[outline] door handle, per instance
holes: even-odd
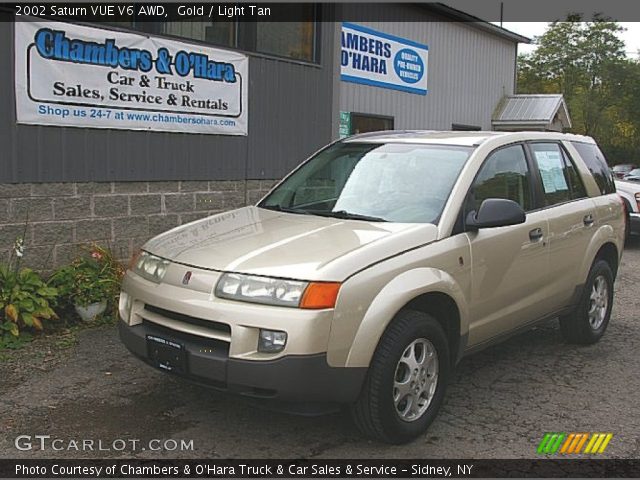
[[[529,237],[532,242],[535,242],[540,240],[543,236],[543,232],[541,228],[534,228],[536,229],[532,229],[529,233]]]
[[[585,226],[590,226],[594,223],[594,219],[592,214],[588,214],[583,217],[583,222]]]

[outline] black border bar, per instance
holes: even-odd
[[[321,21],[423,22],[428,21],[480,22],[548,22],[566,19],[568,14],[579,14],[587,21],[598,15],[618,21],[640,21],[640,3],[633,0],[562,0],[539,0],[533,1],[511,0],[446,0],[442,2],[320,2],[322,16]],[[69,21],[98,22],[133,20],[137,22],[178,21],[199,21],[203,19],[178,13],[178,8],[187,6],[215,21],[276,22],[311,21],[313,13],[310,9],[290,8],[293,6],[313,2],[268,3],[260,1],[252,2],[166,2],[162,0],[130,2],[124,0],[85,2],[43,0],[39,2],[0,2],[0,9],[17,11],[21,8],[28,15],[51,17]],[[231,5],[244,6],[244,15],[229,17],[219,14],[218,8]],[[270,16],[259,16],[255,8],[251,14],[249,5],[270,9]],[[95,7],[113,6],[116,15],[110,17],[103,11],[96,11]],[[119,14],[118,6],[133,6],[133,14]],[[426,15],[412,15],[410,9],[397,7],[402,6],[425,11]],[[149,6],[162,6],[163,10],[149,10]],[[69,15],[59,14],[66,9]]]

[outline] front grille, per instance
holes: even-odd
[[[139,314],[145,321],[171,329],[200,337],[211,338],[227,342],[231,342],[231,325],[220,322],[207,320],[168,310],[147,304]]]
[[[149,311],[173,320],[197,326],[208,328],[229,334],[231,333],[231,329],[230,325],[219,322],[207,320],[171,311],[167,310],[147,304],[144,308]]]

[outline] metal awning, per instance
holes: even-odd
[[[492,120],[493,127],[497,130],[524,130],[528,129],[562,131],[572,126],[567,106],[561,94],[520,94],[506,96],[502,98],[495,111]]]

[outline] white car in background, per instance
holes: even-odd
[[[627,221],[627,234],[640,234],[640,182],[617,180],[615,180],[616,189],[618,193],[622,198],[625,204],[626,210],[628,212]]]
[[[639,182],[640,180],[640,168],[636,168],[624,175],[623,180],[628,181],[632,181]]]

